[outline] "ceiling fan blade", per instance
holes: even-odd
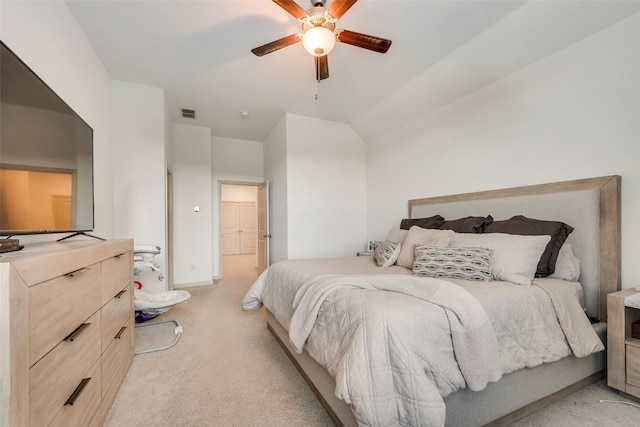
[[[277,4],[286,11],[297,19],[302,19],[307,16],[307,12],[293,0],[273,0],[273,2]]]
[[[318,81],[329,78],[328,59],[328,55],[318,57],[314,56],[315,61],[316,75],[316,80]]]
[[[337,40],[344,43],[381,53],[386,53],[392,43],[391,40],[384,39],[347,30],[341,29],[336,31]]]
[[[356,0],[333,0],[329,6],[327,11],[333,18],[338,19],[344,15],[347,11],[349,9],[358,1]]]
[[[251,52],[260,57],[278,50],[301,41],[301,40],[298,34],[293,34],[280,39],[279,39],[256,48],[252,49]]]

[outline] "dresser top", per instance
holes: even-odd
[[[23,250],[12,252],[7,252],[0,254],[0,270],[7,272],[10,266],[20,275],[28,286],[71,272],[97,262],[131,251],[133,247],[133,239],[116,239],[104,241],[82,240],[55,242],[47,242],[27,244]]]

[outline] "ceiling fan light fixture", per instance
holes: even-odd
[[[302,41],[304,47],[307,52],[314,56],[324,56],[331,52],[335,45],[336,39],[334,32],[322,26],[316,26],[309,29],[303,34]]]

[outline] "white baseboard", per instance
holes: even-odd
[[[211,286],[213,285],[213,281],[205,281],[203,282],[192,282],[188,283],[174,284],[174,289],[178,289],[195,287],[206,286]]]

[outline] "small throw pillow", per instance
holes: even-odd
[[[403,243],[399,256],[397,260],[397,264],[406,268],[412,269],[415,255],[415,245],[417,244],[433,246],[448,246],[455,232],[448,230],[424,229],[417,226],[412,226],[409,231]]]
[[[486,281],[490,280],[490,272],[492,256],[492,250],[487,248],[482,248],[470,247],[460,248],[446,247],[448,248],[420,245],[416,245],[415,250],[415,257],[412,271],[414,275],[428,277],[460,279],[478,281]]]
[[[581,268],[581,262],[575,255],[571,244],[565,243],[560,250],[558,256],[555,268],[555,272],[551,275],[549,277],[563,280],[571,282],[577,282],[579,279]]]
[[[493,259],[491,269],[491,279],[506,281],[522,285],[530,285],[535,274],[538,263],[547,244],[550,240],[550,236],[546,235],[536,236],[514,235],[499,233],[482,234],[462,233],[454,233],[450,247],[480,247],[493,249]]]
[[[374,253],[374,257],[377,267],[389,267],[395,263],[400,253],[401,248],[401,244],[398,242],[394,242],[389,240],[385,240],[376,246]]]

